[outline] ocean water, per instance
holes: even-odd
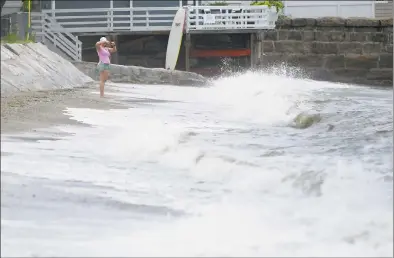
[[[173,256],[207,256],[336,257],[391,257],[393,251],[393,90],[372,88],[293,78],[279,75],[249,72],[218,79],[209,87],[184,87],[152,85],[109,84],[109,100],[128,104],[128,109],[104,110],[69,108],[64,113],[90,126],[61,125],[51,128],[40,128],[34,132],[2,135],[2,152],[8,153],[1,159],[1,251],[3,256]],[[322,119],[306,129],[295,129],[293,119],[301,113],[310,115],[318,114]]]

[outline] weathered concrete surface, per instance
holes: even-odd
[[[159,68],[147,68],[135,66],[111,65],[111,69],[110,76],[109,80],[113,82],[127,83],[150,84],[164,84],[184,86],[202,86],[207,84],[208,80],[201,75],[195,73],[182,71],[170,71],[165,69]],[[76,67],[87,75],[97,80],[98,76],[96,70],[97,62],[73,62]]]
[[[41,43],[28,43],[26,44],[1,44],[1,97],[4,98],[19,92],[38,91],[56,90],[61,89],[69,89],[78,87],[82,87],[95,81],[78,70],[74,65],[57,54],[51,51]]]
[[[10,96],[1,98],[1,133],[14,133],[35,130],[38,128],[46,128],[65,124],[72,125],[89,126],[70,118],[64,111],[68,108],[87,108],[103,110],[114,109],[127,108],[127,106],[120,102],[110,98],[99,98],[98,86],[95,82],[95,85],[90,85],[89,87],[50,91],[41,91],[19,92]],[[106,92],[110,92],[112,89],[106,89]]]
[[[303,70],[309,78],[331,81],[372,85],[393,86],[393,19],[366,19],[360,18],[344,19],[336,17],[324,17],[315,19],[309,18],[282,19],[277,21],[276,29],[259,35],[258,41],[262,44],[254,44],[261,47],[260,51],[263,53],[257,62],[257,66],[267,69],[285,64],[291,71],[295,67]]]

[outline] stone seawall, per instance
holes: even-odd
[[[113,82],[129,83],[148,84],[163,84],[185,86],[202,86],[207,84],[207,79],[199,74],[189,72],[179,71],[170,71],[160,68],[147,68],[135,66],[111,65],[111,69],[110,76],[109,80]],[[81,71],[92,78],[98,81],[98,75],[96,71],[97,62],[73,62],[76,67]]]
[[[25,44],[1,44],[1,97],[7,97],[19,92],[52,90],[63,89],[67,89],[85,86],[88,83],[94,83],[92,79],[81,72],[71,63],[49,49],[41,43],[29,43]]]
[[[393,19],[382,20],[364,19],[321,18],[315,19],[297,18],[278,20],[276,30],[260,33],[256,35],[254,47],[261,48],[261,56],[256,58],[256,66],[268,69],[282,64],[300,68],[313,79],[343,82],[363,84],[392,86],[393,76]],[[258,52],[259,48],[253,51]]]

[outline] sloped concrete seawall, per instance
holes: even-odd
[[[50,50],[44,45],[40,43],[32,43],[18,44],[1,44],[1,98],[10,96],[20,92],[41,91],[50,91],[54,90],[78,88],[93,84],[98,77],[95,70],[97,63],[77,62],[71,62]],[[164,69],[154,69],[132,66],[112,65],[110,80],[114,82],[121,82],[147,84],[165,84],[193,86],[206,84],[207,79],[198,74],[179,71],[168,71]]]
[[[1,44],[1,97],[7,97],[19,92],[42,91],[77,88],[94,82],[94,80],[80,71],[70,62],[50,50],[44,45],[40,43],[28,43],[24,44]]]
[[[201,75],[195,73],[182,71],[170,71],[165,69],[157,68],[147,68],[135,66],[111,65],[111,69],[110,76],[109,80],[113,82],[127,83],[150,84],[163,84],[183,86],[203,86],[207,84],[208,80]],[[74,65],[81,71],[92,78],[98,81],[98,75],[96,71],[97,62],[73,62]]]

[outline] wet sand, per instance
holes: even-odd
[[[126,108],[126,106],[109,98],[100,98],[97,83],[82,88],[62,90],[52,91],[30,92],[19,93],[9,97],[1,97],[1,133],[13,133],[33,130],[37,128],[43,128],[63,124],[89,126],[80,122],[70,119],[71,118],[63,113],[66,108],[81,108],[104,109],[104,110],[113,109]]]

